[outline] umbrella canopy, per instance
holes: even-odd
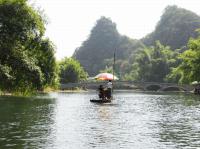
[[[197,81],[195,81],[190,84],[195,85],[199,84],[199,82]]]
[[[114,74],[108,73],[101,73],[97,75],[94,77],[96,80],[114,80],[112,79],[117,80],[119,79],[115,76],[112,75]]]

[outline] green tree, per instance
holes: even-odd
[[[76,60],[72,58],[65,58],[59,63],[60,77],[60,82],[63,83],[70,83],[68,82],[74,83],[84,80],[86,80],[88,75],[87,74],[81,66],[79,62]]]
[[[179,67],[175,67],[171,70],[173,71],[168,75],[168,79],[175,80],[176,80],[180,83],[190,83],[194,81],[200,81],[200,45],[200,37],[196,38],[197,39],[192,38],[189,40],[188,45],[189,50],[187,50],[179,56],[180,61],[181,61],[180,65],[177,66]]]
[[[56,78],[54,73],[56,70],[54,66],[55,62],[54,51],[49,40],[43,38],[45,30],[44,24],[46,21],[44,20],[39,12],[28,5],[26,0],[0,0],[0,66],[0,83],[1,81],[0,89],[11,92],[15,91],[24,92],[27,90],[39,90],[43,89],[47,85],[52,85],[52,80]],[[51,69],[46,68],[48,67],[51,68]]]
[[[134,63],[133,63],[131,72],[125,76],[129,79],[131,79],[131,75],[133,80],[143,81],[164,82],[166,81],[166,77],[169,73],[170,72],[170,68],[176,65],[177,65],[176,56],[179,53],[174,52],[168,47],[163,46],[158,40],[155,45],[154,47],[148,48],[148,47],[142,50],[138,51],[136,55],[134,57]]]
[[[55,48],[52,42],[48,39],[43,39],[40,41],[38,41],[39,45],[40,46],[34,49],[36,50],[32,53],[37,53],[36,55],[37,63],[36,63],[40,68],[44,77],[43,86],[48,86],[57,87],[59,81],[58,72],[58,66],[56,62],[55,55]],[[30,54],[33,55],[35,54]]]

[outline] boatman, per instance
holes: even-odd
[[[101,100],[105,99],[105,92],[103,86],[104,85],[100,85],[98,89],[99,91],[99,98],[103,99]]]
[[[112,89],[113,85],[112,87],[112,81],[110,79],[107,84],[107,97],[110,101],[111,97]]]

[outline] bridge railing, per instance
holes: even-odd
[[[144,86],[143,87],[151,85],[157,85],[163,87],[177,87],[184,88],[186,90],[192,90],[194,87],[190,85],[186,84],[182,84],[168,83],[151,82],[132,81],[121,81],[117,80],[119,81],[113,81],[114,87],[118,88],[122,87],[120,88],[127,88],[125,89],[131,88],[129,89],[136,87],[140,87]],[[106,81],[84,81],[77,83],[73,83],[61,84],[61,89],[68,89],[77,87],[88,88],[94,89],[98,87],[100,85],[105,84],[108,82]]]

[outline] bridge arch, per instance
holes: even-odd
[[[152,85],[147,85],[145,88],[145,90],[150,91],[157,91],[161,89],[162,87],[160,85],[156,84],[150,84]]]
[[[166,86],[168,87],[164,87],[159,90],[161,91],[187,91],[185,89],[179,86]]]

